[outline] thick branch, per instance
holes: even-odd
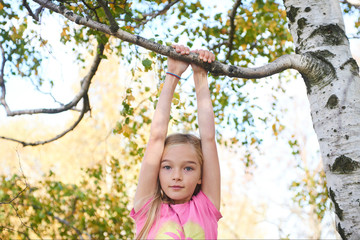
[[[153,42],[140,36],[134,35],[120,29],[114,33],[111,31],[109,26],[97,22],[80,16],[75,14],[71,11],[63,7],[58,6],[51,2],[46,0],[33,0],[42,6],[60,14],[61,14],[70,20],[77,23],[107,34],[112,35],[124,41],[138,45],[147,49],[172,58],[188,62],[194,63],[204,68],[215,75],[225,75],[230,77],[247,78],[263,78],[280,72],[287,69],[295,69],[304,75],[312,74],[314,76],[319,73],[310,72],[306,70],[306,65],[309,62],[303,60],[311,58],[311,56],[291,55],[286,55],[282,56],[273,62],[261,67],[253,68],[244,68],[230,65],[226,65],[216,61],[210,64],[202,62],[195,53],[191,53],[188,55],[182,55],[177,53],[172,47],[160,45],[160,44]],[[323,71],[321,67],[315,68],[322,73]],[[322,62],[314,61],[319,64],[323,64]]]
[[[101,56],[104,50],[104,44],[98,44],[97,52],[90,70],[83,80],[82,79],[81,89],[73,99],[73,100],[66,104],[58,108],[45,108],[37,109],[23,110],[11,111],[6,103],[5,98],[5,85],[1,85],[2,91],[3,93],[1,97],[1,102],[4,106],[8,116],[14,116],[18,115],[31,114],[46,113],[51,114],[63,112],[69,110],[77,105],[80,100],[87,94],[92,79],[95,74],[102,59]],[[0,78],[0,80],[0,85],[2,82]]]
[[[226,58],[227,59],[229,59],[231,55],[233,48],[233,43],[235,31],[235,18],[237,10],[241,4],[241,0],[238,0],[234,3],[233,8],[229,16],[230,20],[230,24],[229,41],[229,46],[228,52]]]

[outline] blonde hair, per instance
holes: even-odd
[[[156,220],[159,216],[160,208],[162,202],[173,203],[172,199],[171,199],[165,194],[161,188],[160,183],[158,178],[157,185],[157,190],[148,206],[147,217],[146,221],[142,229],[136,238],[137,239],[147,239],[150,230]],[[203,161],[203,156],[201,148],[201,139],[194,135],[190,134],[175,133],[177,134],[172,134],[168,136],[165,140],[164,146],[164,150],[168,146],[179,144],[189,144],[193,146],[196,152],[199,163],[202,169]],[[197,195],[201,189],[201,184],[198,184],[194,191],[193,196]]]

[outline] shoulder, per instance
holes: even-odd
[[[191,201],[200,211],[200,213],[207,213],[205,214],[210,215],[214,216],[218,221],[222,216],[221,213],[219,211],[212,202],[206,195],[203,191],[199,191],[199,192],[195,197],[194,195]]]
[[[135,204],[130,213],[130,217],[134,219],[135,221],[138,220],[142,219],[142,218],[146,217],[146,214],[150,207],[152,202],[153,198],[150,198],[146,201],[143,202],[141,206],[136,206]]]

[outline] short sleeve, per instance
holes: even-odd
[[[207,207],[207,208],[210,212],[215,218],[217,221],[222,218],[222,216],[221,214],[215,206],[207,196],[201,191],[193,198],[196,198],[199,203],[202,203],[200,204]]]
[[[142,218],[145,215],[148,209],[149,205],[152,200],[152,198],[150,198],[135,214],[135,211],[133,207],[130,213],[130,217],[134,219],[135,221],[139,221],[141,217]]]

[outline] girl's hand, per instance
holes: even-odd
[[[215,61],[215,55],[211,52],[207,50],[200,50],[196,49],[198,50],[194,50],[191,52],[197,53],[199,55],[199,59],[205,62],[211,63],[211,62]],[[207,74],[207,71],[205,69],[194,64],[191,64],[192,68],[194,72],[194,74],[201,73]]]
[[[170,58],[168,58],[168,71],[175,74],[179,76],[181,76],[184,71],[186,70],[189,65],[189,63],[177,60]],[[182,45],[178,45],[174,44],[172,46],[176,51],[177,53],[181,53],[182,55],[186,55],[190,53],[190,52],[189,48]]]

